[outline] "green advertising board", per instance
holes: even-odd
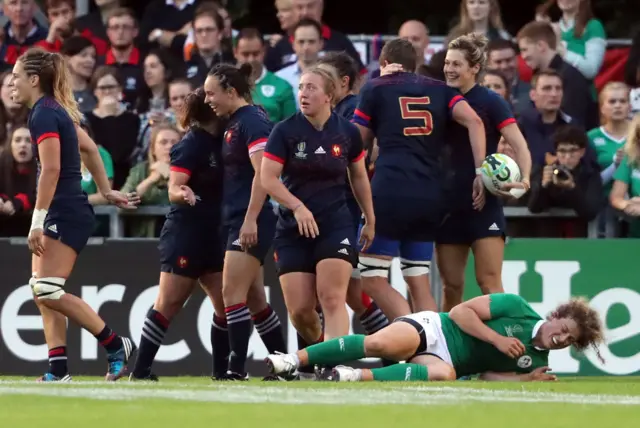
[[[555,372],[570,375],[640,375],[640,240],[524,239],[509,240],[505,248],[505,258],[502,275],[505,292],[522,295],[540,315],[545,316],[559,304],[575,296],[582,296],[588,299],[591,305],[600,312],[605,326],[606,345],[601,346],[601,353],[605,360],[603,365],[591,350],[582,355],[570,350],[551,352],[550,365]],[[466,282],[465,299],[477,296],[480,292],[475,279],[473,258],[471,256],[466,272]]]

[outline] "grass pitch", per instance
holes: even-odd
[[[596,427],[619,428],[636,426],[640,420],[640,378],[631,377],[565,378],[553,383],[487,383],[476,381],[441,383],[392,383],[340,384],[325,382],[299,382],[281,383],[252,381],[248,383],[214,383],[205,378],[165,377],[158,383],[129,383],[126,379],[110,385],[97,378],[79,377],[69,384],[36,384],[30,379],[0,377],[0,427],[29,428],[60,426],[67,428],[149,428],[248,427],[309,428],[313,427],[388,428],[432,427],[437,428],[461,427],[468,428],[545,428]]]

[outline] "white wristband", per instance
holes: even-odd
[[[41,210],[35,209],[32,216],[32,221],[30,231],[34,230],[35,229],[43,229],[44,227],[44,222],[46,218],[48,211],[49,210],[43,209],[39,209]]]
[[[476,175],[482,175],[482,168],[480,167],[478,168],[476,168],[475,171]]]

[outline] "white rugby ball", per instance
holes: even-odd
[[[486,157],[482,165],[482,180],[487,190],[494,195],[501,189],[504,184],[508,183],[521,182],[521,172],[516,162],[508,156],[500,153],[495,153]],[[512,192],[518,190],[520,189],[513,189]]]

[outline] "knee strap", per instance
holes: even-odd
[[[66,280],[65,278],[52,277],[48,277],[35,279],[32,285],[30,280],[30,283],[34,296],[40,299],[58,300],[65,294],[64,287]]]
[[[401,258],[400,260],[401,270],[404,277],[414,277],[424,275],[429,275],[430,269],[431,261],[414,261]]]
[[[389,274],[389,269],[391,266],[392,260],[388,260],[370,257],[362,256],[359,259],[358,267],[360,271],[362,277],[379,277],[388,278]]]

